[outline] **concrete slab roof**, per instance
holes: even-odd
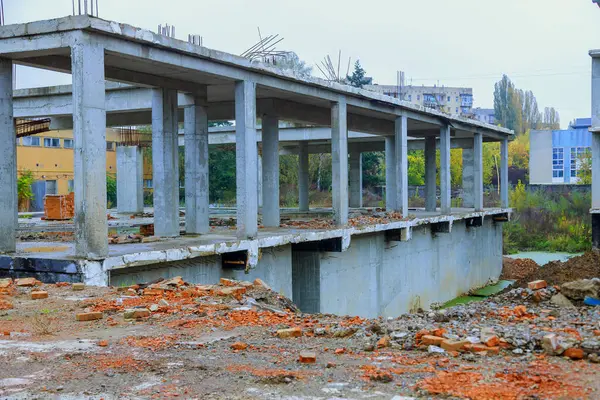
[[[591,56],[595,58],[596,57],[600,57],[600,49],[596,49],[594,50],[590,50],[589,52],[590,56]]]
[[[491,140],[499,140],[514,134],[510,130],[459,116],[452,116],[388,96],[312,77],[308,78],[296,76],[292,72],[223,52],[192,44],[128,25],[87,16],[72,16],[61,18],[0,27],[0,55],[17,63],[69,73],[71,69],[70,47],[82,41],[94,42],[105,48],[105,79],[140,85],[169,87],[184,92],[193,92],[208,84],[208,104],[227,104],[232,102],[234,81],[251,80],[257,83],[257,100],[277,100],[271,106],[282,118],[320,124],[328,121],[331,102],[344,98],[348,105],[348,127],[385,135],[393,134],[393,120],[404,114],[409,120],[409,135],[417,137],[431,136],[441,125],[451,125],[454,137],[468,137],[478,131]]]

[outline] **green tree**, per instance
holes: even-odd
[[[365,85],[372,83],[372,78],[366,77],[366,71],[362,67],[359,60],[357,60],[354,65],[354,70],[351,76],[347,76],[347,80],[350,85],[356,87],[361,88]]]
[[[591,185],[592,181],[592,156],[589,150],[583,154],[579,156],[578,165],[577,177],[579,178],[578,184],[584,184]]]
[[[425,164],[424,153],[419,151],[408,151],[408,185],[425,185]]]
[[[362,154],[362,179],[364,188],[372,188],[381,186],[385,183],[384,166],[384,152],[366,152]]]
[[[117,206],[117,187],[116,176],[111,173],[107,173],[106,178],[106,182],[107,204],[107,208],[112,208]]]

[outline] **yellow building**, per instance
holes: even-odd
[[[17,139],[17,167],[19,176],[26,171],[31,171],[36,182],[45,182],[45,194],[67,194],[73,190],[74,161],[73,144],[73,130],[55,130]],[[107,129],[106,133],[107,147],[107,173],[116,173],[116,144],[120,135],[113,129]],[[39,191],[33,190],[39,195]]]

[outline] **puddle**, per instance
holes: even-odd
[[[76,340],[66,341],[44,342],[31,342],[8,340],[0,340],[0,354],[6,353],[6,350],[18,350],[30,352],[36,352],[69,351],[90,351],[96,347],[95,342],[90,340]]]
[[[467,304],[478,301],[481,301],[492,295],[499,293],[508,287],[512,285],[515,281],[509,280],[501,280],[493,285],[489,285],[479,289],[472,291],[467,295],[460,296],[449,301],[444,304],[441,308],[443,309],[452,307],[458,305]]]
[[[23,249],[22,251],[28,253],[44,253],[57,252],[61,252],[69,250],[69,246],[40,246],[36,247],[28,247]]]

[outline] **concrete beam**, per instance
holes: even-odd
[[[424,157],[425,159],[425,207],[426,211],[435,211],[437,207],[437,185],[436,178],[437,180],[436,151],[436,137],[429,137],[425,139]]]
[[[153,89],[152,151],[154,198],[154,227],[155,235],[165,237],[175,237],[180,235],[179,218],[179,162],[177,134],[178,130],[177,111],[177,92],[172,89]]]
[[[18,224],[17,166],[16,153],[15,126],[13,120],[13,65],[10,59],[0,59],[0,211],[0,253],[16,252],[16,232]]]
[[[105,105],[104,48],[88,41],[82,40],[75,43],[71,50],[73,88],[72,99],[73,104],[74,168],[75,228],[75,251],[77,256],[89,259],[100,259],[108,256],[108,238],[106,184],[106,116]]]
[[[451,153],[450,151],[451,147],[450,143],[451,139],[451,129],[448,125],[440,128],[440,179],[441,201],[441,214],[451,214],[451,176],[450,161]]]
[[[309,158],[308,143],[305,141],[301,141],[298,146],[298,155],[299,163],[298,170],[299,192],[299,211],[309,211]],[[329,147],[330,151],[331,149],[330,145]]]
[[[185,107],[184,135],[185,171],[185,203],[186,211],[185,220],[186,234],[204,234],[210,232],[209,219],[209,137],[206,95],[206,89],[203,93],[195,96],[194,105]]]
[[[256,86],[254,82],[244,80],[235,83],[236,140],[236,180],[237,212],[237,233],[239,239],[251,239],[257,237],[258,229],[258,209],[257,182],[258,174],[256,136]]]
[[[331,111],[332,147],[332,203],[334,222],[336,226],[342,226],[347,224],[348,220],[348,154],[347,131],[347,107],[345,98],[341,97],[337,102],[332,103]]]
[[[143,158],[142,149],[138,146],[117,146],[116,152],[117,170],[117,209],[119,213],[130,213],[134,214],[143,212],[144,203],[143,202]]]
[[[397,209],[396,204],[397,204],[396,191],[396,153],[395,136],[385,136],[385,147],[386,187],[385,199],[386,209],[387,212]]]
[[[278,118],[270,115],[264,115],[262,119],[263,131],[262,153],[263,155],[262,181],[263,181],[262,188],[263,206],[262,211],[264,227],[279,227],[280,223],[279,190],[279,122]]]
[[[399,116],[395,122],[395,138],[396,172],[395,176],[396,180],[396,210],[400,212],[404,218],[408,216],[408,171],[407,148],[407,118],[404,116]]]

